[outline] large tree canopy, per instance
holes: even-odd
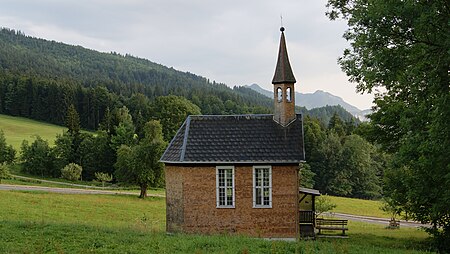
[[[446,0],[427,1],[423,0],[405,0],[401,1],[379,0],[328,0],[328,15],[332,20],[340,18],[347,20],[349,28],[343,36],[352,44],[339,60],[343,70],[357,86],[359,92],[376,92],[374,112],[370,117],[372,123],[371,138],[393,154],[396,164],[390,175],[395,177],[388,179],[386,193],[396,200],[400,206],[417,220],[426,223],[432,223],[435,227],[429,231],[436,237],[440,250],[449,251],[449,245],[445,246],[445,241],[450,242],[450,119],[449,67],[450,63],[450,27],[449,23],[450,3]]]

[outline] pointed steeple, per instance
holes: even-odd
[[[295,108],[295,96],[294,85],[296,81],[294,76],[289,62],[285,39],[284,32],[284,28],[282,27],[280,28],[281,34],[280,44],[278,58],[274,77],[272,81],[274,88],[274,120],[278,123],[284,127],[295,121],[296,117]]]
[[[274,76],[272,82],[272,84],[288,83],[295,83],[296,81],[290,65],[287,51],[284,33],[284,27],[280,27],[281,34],[279,50],[278,59]]]

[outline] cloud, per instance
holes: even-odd
[[[30,1],[24,0],[4,0],[0,9],[0,21],[3,26],[20,30],[33,36],[59,41],[107,52],[112,51],[127,53],[185,71],[189,71],[232,86],[256,83],[271,89],[271,82],[278,52],[280,17],[282,13],[292,67],[300,83],[297,90],[301,92],[320,89],[336,94],[358,107],[367,108],[371,106],[372,96],[361,96],[355,93],[354,85],[349,84],[336,62],[347,44],[341,37],[346,28],[344,22],[330,22],[325,15],[326,7],[326,0],[284,0],[276,1],[252,0],[248,1],[164,0],[67,0],[63,1],[53,0]]]

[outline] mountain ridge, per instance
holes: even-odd
[[[370,113],[370,109],[362,110],[344,101],[341,97],[337,96],[322,90],[318,90],[313,93],[305,93],[295,92],[295,102],[297,106],[304,107],[309,110],[317,108],[328,106],[334,106],[339,105],[347,111],[353,115],[361,120],[365,120],[365,115]],[[255,84],[247,85],[245,87],[249,88],[266,96],[266,97],[273,98],[273,92],[266,90],[257,84],[253,83]]]

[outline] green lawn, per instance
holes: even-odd
[[[331,201],[337,205],[333,212],[350,214],[367,216],[385,218],[390,218],[390,215],[386,213],[380,209],[381,205],[381,201],[371,200],[366,200],[351,198],[328,196]]]
[[[53,146],[54,139],[55,141],[56,134],[61,133],[68,128],[29,119],[26,118],[9,116],[0,114],[0,127],[4,132],[7,143],[12,145],[18,152],[20,149],[20,147],[23,140],[29,140],[30,142],[34,139],[33,135],[40,135],[44,140],[48,140],[49,144]]]
[[[349,239],[320,239],[316,241],[284,242],[275,242],[241,236],[220,235],[216,236],[180,235],[165,235],[165,200],[161,198],[150,198],[142,200],[132,196],[86,195],[72,195],[32,192],[1,191],[0,196],[0,253],[85,253],[89,252],[96,253],[422,253],[426,251],[425,243],[426,234],[416,229],[404,228],[397,230],[388,230],[379,225],[349,222]]]

